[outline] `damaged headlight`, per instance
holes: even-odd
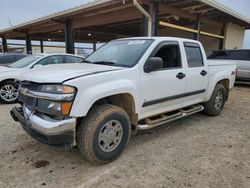
[[[75,88],[70,86],[60,85],[43,85],[40,90],[40,91],[45,93],[60,94],[71,94],[75,93]]]
[[[45,93],[49,95],[43,99],[38,99],[37,106],[37,111],[48,115],[60,117],[65,117],[69,115],[73,103],[73,99],[77,90],[74,87],[62,85],[43,85],[40,90],[41,93]]]

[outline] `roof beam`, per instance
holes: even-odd
[[[30,30],[29,32],[30,34],[43,33],[51,32],[55,32],[59,30],[63,30],[64,29],[64,25],[49,25],[51,26],[41,27],[35,28]]]
[[[76,28],[80,28],[94,26],[102,25],[119,22],[125,21],[142,18],[142,16],[140,12],[136,9],[134,7],[130,7],[128,8],[122,9],[118,11],[110,12],[101,14],[94,16],[87,17],[75,20],[73,20],[73,27]]]
[[[181,26],[169,23],[160,21],[159,24],[161,26],[169,27],[172,28],[180,30],[189,32],[194,33],[198,33],[199,31],[197,29],[193,29],[186,27]],[[200,34],[211,37],[222,39],[224,39],[224,36],[211,33],[203,31],[201,31],[200,30]]]
[[[192,14],[191,14],[188,12],[183,10],[177,9],[169,5],[161,3],[159,7],[160,13],[160,14],[162,13],[166,13],[174,15],[194,21],[196,20],[196,15]],[[224,25],[223,24],[219,22],[209,19],[205,18],[201,18],[201,23],[209,24],[220,28]]]

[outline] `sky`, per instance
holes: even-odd
[[[94,0],[1,0],[0,5],[0,19],[1,17],[0,26],[0,30],[4,29],[11,26],[11,25],[15,25],[48,15],[60,11],[84,4]],[[250,19],[250,10],[249,12],[250,4],[250,0],[215,0],[225,5],[247,17]],[[250,30],[245,32],[244,48],[250,48]]]

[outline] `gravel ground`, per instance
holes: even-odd
[[[9,111],[13,105],[0,105],[0,187],[77,187],[81,188],[88,187],[129,187],[133,188],[138,187],[210,187],[214,188],[227,187],[237,188],[240,187],[250,188],[250,86],[238,86],[233,90],[222,114],[217,117],[209,117],[200,113],[178,121],[145,132],[141,132],[132,138],[128,147],[119,159],[110,164],[99,166],[94,166],[83,160],[77,149],[73,148],[66,151],[62,151],[40,143],[34,140],[22,130],[19,124],[10,119]]]

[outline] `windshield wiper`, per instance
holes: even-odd
[[[104,61],[95,61],[97,62],[93,62],[93,64],[97,64],[108,65],[115,65],[115,63],[114,62]]]

